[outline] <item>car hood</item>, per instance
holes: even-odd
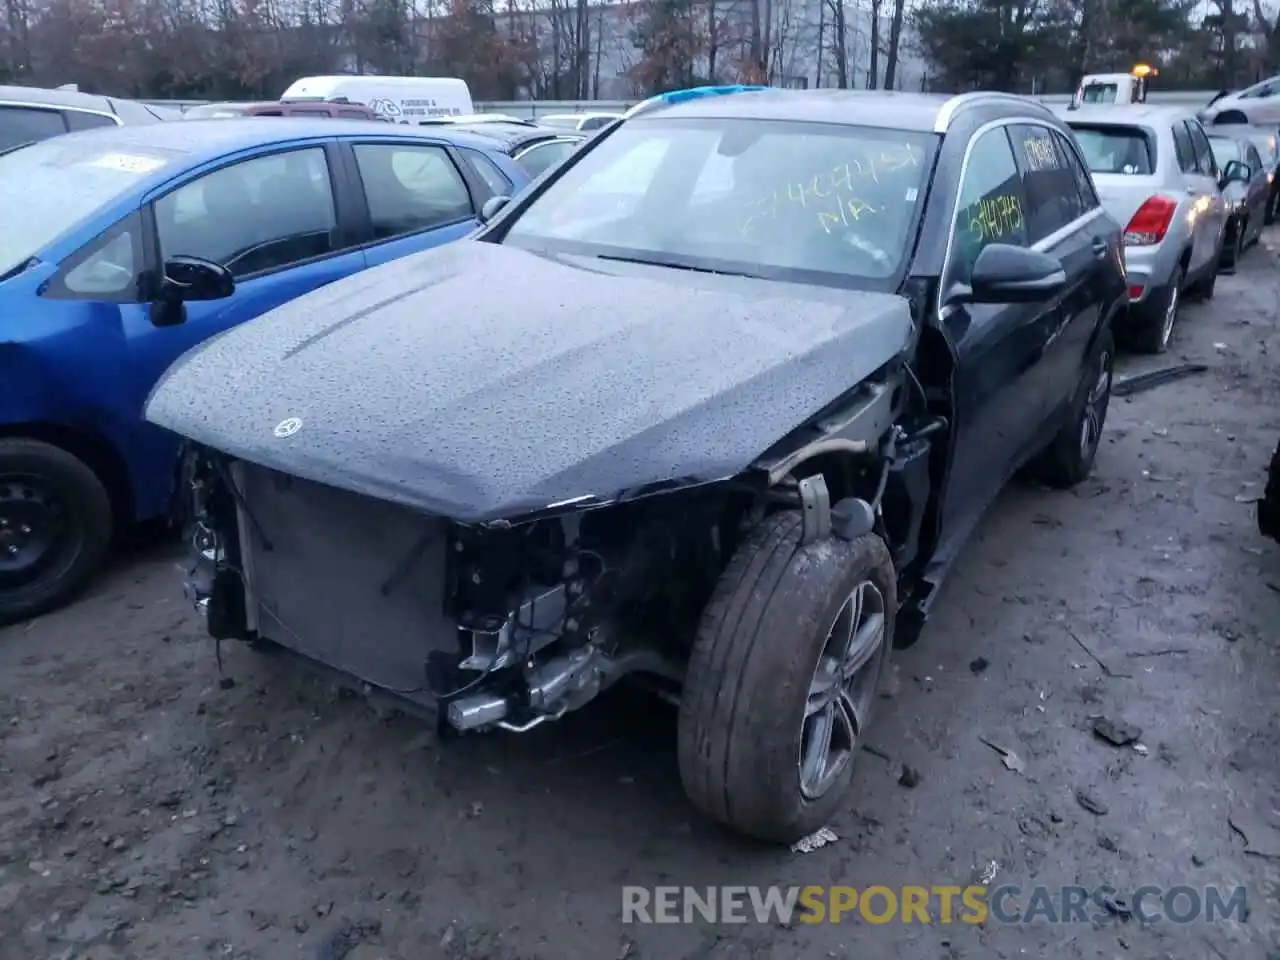
[[[322,288],[197,346],[170,368],[147,399],[147,420],[232,456],[329,485],[469,522],[514,517],[579,498],[609,499],[650,484],[705,482],[741,473],[758,456],[906,348],[913,332],[908,305],[902,297],[578,258],[562,259],[470,239],[389,263]]]

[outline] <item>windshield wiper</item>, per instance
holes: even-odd
[[[0,274],[0,282],[4,282],[21,274],[38,263],[40,261],[35,257],[31,257],[16,265],[4,273]]]
[[[668,261],[616,255],[600,254],[595,258],[610,261],[647,265],[716,275],[733,276],[762,279],[759,275],[746,272],[718,269],[709,267],[695,266],[684,263]]]

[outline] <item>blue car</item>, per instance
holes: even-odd
[[[94,129],[21,146],[0,154],[0,492],[0,625],[33,616],[63,603],[90,578],[108,549],[115,530],[165,514],[177,439],[141,419],[142,404],[160,375],[182,352],[227,329],[330,282],[416,251],[459,239],[477,228],[480,209],[500,189],[520,190],[531,178],[495,141],[441,127],[417,128],[358,121],[256,118]]]

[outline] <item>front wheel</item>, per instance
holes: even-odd
[[[0,440],[0,626],[30,618],[60,605],[84,585],[100,564],[112,537],[112,512],[108,494],[94,472],[81,460],[61,448],[35,440],[12,438]]]
[[[1247,228],[1247,221],[1242,218],[1238,218],[1228,225],[1228,239],[1221,256],[1221,268],[1223,272],[1232,273],[1236,270],[1243,255]]]
[[[784,511],[765,520],[735,554],[706,607],[691,654],[681,704],[678,739],[681,778],[689,798],[705,815],[743,834],[769,842],[792,843],[825,825],[841,804],[852,780],[855,758],[862,747],[892,645],[896,606],[896,577],[888,549],[879,537],[870,533],[849,541],[832,538],[801,546],[802,521],[798,513]]]

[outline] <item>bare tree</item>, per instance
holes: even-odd
[[[901,34],[902,30],[905,10],[905,0],[893,0],[893,8],[884,80],[884,88],[890,90],[895,89],[895,81],[899,58]]]

